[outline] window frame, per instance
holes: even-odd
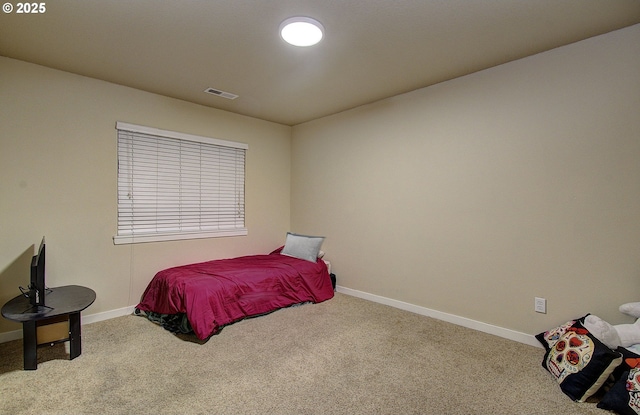
[[[113,241],[115,245],[124,244],[247,235],[246,220],[246,154],[248,150],[248,144],[189,134],[121,122],[116,122],[117,136],[117,229]],[[133,146],[126,140],[137,140],[151,142],[155,139],[158,148],[162,142],[170,144],[172,151],[179,150],[169,154],[172,158],[168,165],[174,180],[179,180],[186,170],[197,169],[196,185],[192,197],[185,202],[182,196],[173,195],[170,216],[179,218],[169,223],[178,227],[166,230],[158,230],[162,221],[157,211],[149,216],[147,208],[144,214],[139,213],[136,220],[135,199],[126,198],[132,194],[139,195],[139,191],[134,192],[134,181],[140,178],[133,172],[138,161],[131,161]],[[183,160],[181,146],[210,155],[213,151],[219,158],[219,165],[215,175],[220,183],[224,182],[230,186],[217,193],[207,192],[200,183],[210,179],[210,175],[203,173],[202,164],[211,169],[211,158],[200,156],[198,160],[188,163]],[[237,205],[234,219],[227,220],[230,216],[227,212],[225,219],[211,220],[211,215],[202,212],[202,207],[216,208],[223,198],[219,198],[212,202],[211,197],[220,194],[235,198],[233,203]],[[158,189],[162,173],[149,173],[146,168],[145,178],[156,179],[156,184],[142,186],[143,190],[156,190],[155,201],[144,206],[161,205],[166,197],[164,189]],[[194,197],[198,200],[199,213],[192,216],[184,215],[180,212],[186,203],[193,203]],[[184,217],[204,219],[207,223],[202,230],[202,223],[187,226],[182,223]],[[143,230],[139,223],[142,216],[155,224],[156,230]],[[222,168],[223,154],[237,158],[229,162],[227,157]],[[231,204],[228,197],[223,207],[229,212]],[[156,167],[165,162],[157,154]],[[177,188],[179,193],[183,193],[181,180]],[[183,228],[199,228],[187,230]]]

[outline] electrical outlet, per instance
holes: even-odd
[[[539,313],[545,313],[546,315],[546,300],[545,298],[535,297],[534,310]]]

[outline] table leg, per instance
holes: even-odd
[[[29,321],[27,322],[23,322],[23,346],[24,370],[37,370],[37,330],[35,321]]]
[[[70,356],[70,360],[74,359],[81,354],[81,325],[80,312],[78,312],[69,314],[69,328]]]

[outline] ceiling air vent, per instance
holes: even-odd
[[[232,100],[238,98],[238,95],[223,91],[213,88],[209,88],[205,89],[204,92],[222,97],[228,99]]]

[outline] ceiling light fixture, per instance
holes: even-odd
[[[324,28],[322,24],[316,20],[308,17],[291,17],[282,22],[280,26],[280,33],[282,38],[288,43],[295,46],[305,47],[317,44],[324,37]]]

